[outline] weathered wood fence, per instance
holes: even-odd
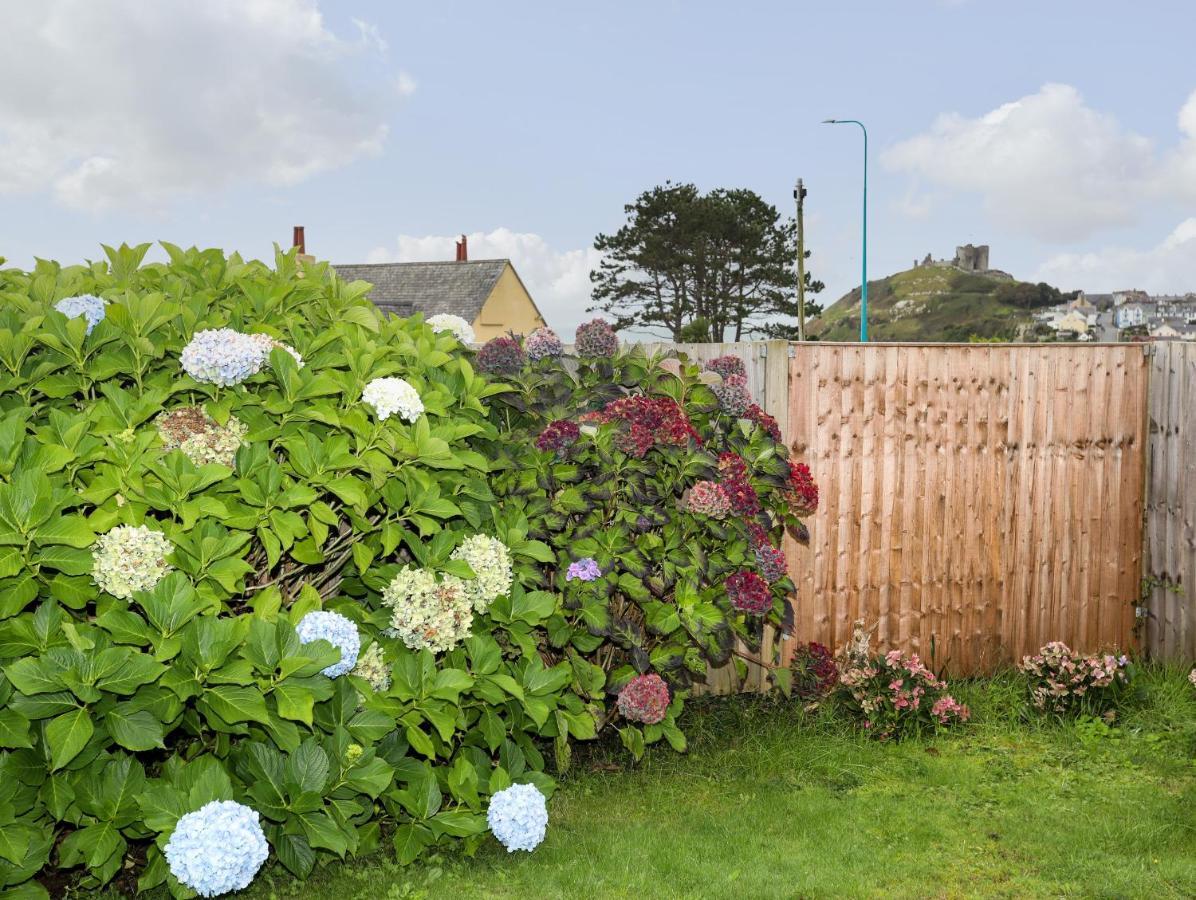
[[[1151,346],[1149,413],[1149,477],[1146,495],[1146,548],[1144,574],[1145,646],[1156,657],[1187,661],[1196,660],[1196,344],[1165,341]]]
[[[1156,657],[1196,658],[1196,346],[1180,344],[1035,345],[789,344],[775,341],[716,345],[656,345],[701,360],[729,353],[743,357],[756,400],[778,419],[793,454],[810,465],[823,495],[808,548],[790,542],[786,549],[797,584],[795,634],[766,651],[786,660],[796,644],[814,639],[835,649],[845,642],[857,618],[875,628],[875,644],[913,652],[955,674],[984,673],[1013,663],[1050,640],[1064,640],[1077,650],[1139,646]],[[767,670],[752,665],[745,687],[764,686]],[[729,670],[714,677],[710,688],[725,691],[735,682]],[[1136,629],[1135,608],[1140,602],[1149,614],[1142,629]]]

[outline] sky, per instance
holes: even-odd
[[[1069,290],[1196,291],[1196,70],[1190,54],[1196,7],[1190,0],[1154,0],[1133,6],[1107,0],[887,0],[712,2],[606,0],[602,3],[306,0],[0,0],[7,41],[0,63],[0,257],[24,267],[38,257],[73,262],[102,257],[100,244],[165,240],[270,259],[274,242],[289,245],[292,225],[305,225],[309,253],[336,263],[452,258],[454,236],[468,234],[471,258],[510,257],[548,320],[566,339],[587,314],[594,236],[622,225],[624,203],[667,179],[711,187],[751,188],[789,215],[795,178],[805,181],[809,270],[827,284],[826,302],[859,284],[863,136],[856,127],[820,125],[825,118],[860,118],[869,128],[868,274],[873,278],[909,267],[916,257],[950,257],[957,243],[988,243],[993,267]]]

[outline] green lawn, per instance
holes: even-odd
[[[1143,679],[1144,696],[1114,727],[1021,721],[1020,689],[1010,679],[957,685],[973,709],[976,721],[953,735],[893,745],[862,739],[828,709],[805,715],[796,705],[759,701],[712,701],[687,711],[692,750],[683,757],[661,748],[632,770],[610,771],[600,752],[581,764],[551,801],[548,837],[535,854],[507,854],[491,840],[474,859],[439,859],[404,870],[381,858],[325,869],[301,888],[276,868],[262,875],[248,897],[343,900],[406,897],[490,898],[625,897],[645,898],[898,897],[1193,897],[1196,891],[1196,694],[1180,671],[1152,672]]]

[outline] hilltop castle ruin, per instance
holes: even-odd
[[[914,260],[914,268],[929,266],[955,268],[965,272],[985,274],[991,272],[989,265],[989,245],[973,245],[968,244],[956,247],[954,259],[948,260],[933,260],[929,252],[921,262]]]

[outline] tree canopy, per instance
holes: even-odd
[[[598,234],[594,246],[603,255],[598,267],[591,272],[593,305],[589,308],[609,314],[620,329],[664,330],[675,341],[712,342],[741,339],[750,335],[790,338],[797,336],[796,231],[794,219],[783,219],[776,208],[749,189],[715,189],[703,194],[695,185],[666,183],[641,193],[634,202],[624,207],[628,221],[614,234]],[[807,298],[824,288],[806,272]],[[807,299],[807,318],[817,315],[821,308]]]

